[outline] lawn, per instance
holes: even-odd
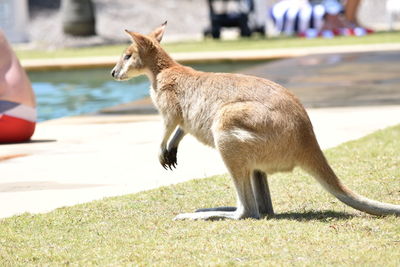
[[[305,47],[328,46],[350,45],[371,44],[400,43],[400,32],[379,32],[373,34],[361,37],[336,37],[332,39],[317,38],[313,39],[290,37],[261,38],[261,37],[233,40],[226,40],[222,41],[218,40],[207,39],[203,41],[192,41],[169,43],[163,45],[169,53],[186,52],[221,51],[234,50],[249,50],[287,48]],[[42,50],[35,50],[17,49],[17,54],[20,59],[54,58],[77,57],[106,56],[116,56],[120,54],[127,45],[126,43],[121,45],[89,47],[82,48],[53,50],[46,51]]]
[[[398,266],[400,258],[400,219],[396,217],[378,217],[370,216],[347,207],[328,194],[310,177],[297,169],[294,173],[273,175],[270,182],[276,216],[271,219],[232,221],[172,221],[176,213],[192,211],[196,208],[235,204],[231,180],[225,175],[197,180],[135,194],[105,199],[71,207],[61,208],[49,213],[37,215],[25,214],[0,220],[0,266],[36,265],[43,266],[67,265],[134,266],[240,265],[251,266],[315,266],[322,265],[375,266]],[[350,142],[325,152],[334,169],[349,187],[362,194],[378,200],[400,204],[400,125],[374,133],[359,140]]]

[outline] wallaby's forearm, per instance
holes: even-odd
[[[164,118],[164,128],[163,137],[160,146],[161,151],[167,149],[167,145],[171,135],[177,126],[178,125],[177,121],[173,118]]]
[[[168,140],[178,124],[173,118],[168,117],[164,117],[164,129],[163,138],[160,145],[159,160],[161,165],[165,168],[170,167],[168,168],[172,169],[171,166],[173,166],[177,163],[172,159],[171,159],[173,155],[169,155],[169,151],[167,149]]]
[[[171,140],[168,144],[167,150],[171,150],[177,148],[180,142],[186,134],[182,128],[180,127],[178,127],[175,132]]]

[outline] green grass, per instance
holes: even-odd
[[[218,176],[189,182],[131,195],[111,198],[66,208],[61,208],[47,214],[35,215],[26,214],[0,220],[0,266],[34,265],[39,266],[77,265],[82,266],[98,265],[103,266],[191,266],[196,265],[297,266],[341,265],[354,266],[398,266],[400,257],[400,217],[373,217],[348,208],[323,191],[312,178],[297,170],[291,174],[272,175],[270,183],[276,215],[273,219],[230,221],[171,221],[177,213],[193,211],[195,208],[235,204],[234,195],[231,182],[227,176]],[[349,187],[362,194],[385,202],[400,203],[400,125],[326,151],[327,156],[337,173]]]
[[[400,43],[400,32],[382,32],[360,37],[336,37],[332,39],[317,38],[313,39],[298,38],[294,37],[264,38],[258,38],[231,40],[222,41],[209,39],[202,41],[194,41],[171,43],[167,43],[163,45],[168,52],[191,52],[214,51],[239,50],[271,49],[284,48],[327,46],[366,44],[391,43]],[[17,55],[22,59],[53,58],[76,57],[109,56],[118,56],[128,44],[123,45],[103,46],[69,49],[53,50],[49,51],[17,49]]]

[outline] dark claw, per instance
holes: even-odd
[[[173,148],[170,150],[165,150],[163,153],[163,160],[162,165],[167,171],[168,169],[173,170],[173,168],[176,168],[177,164],[177,148]]]

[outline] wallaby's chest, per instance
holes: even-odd
[[[214,103],[198,90],[194,88],[185,88],[185,91],[181,90],[161,90],[157,92],[153,90],[151,92],[152,99],[162,116],[175,117],[179,124],[184,130],[197,138],[201,142],[210,146],[214,146],[214,142],[211,130],[214,121],[217,108]]]

